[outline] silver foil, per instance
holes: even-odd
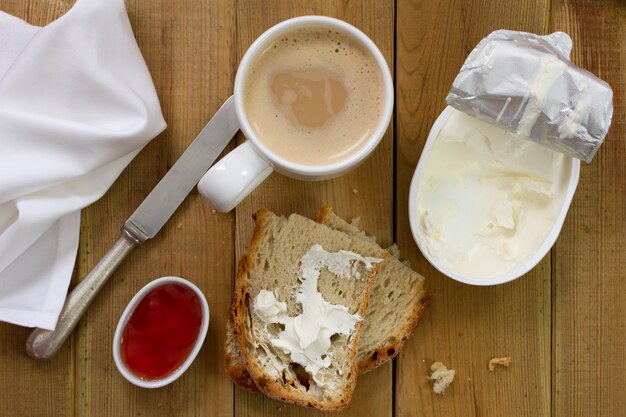
[[[485,37],[469,55],[456,78],[446,99],[447,103],[457,109],[475,117],[500,126],[521,137],[526,138],[557,151],[590,163],[602,143],[610,125],[613,111],[612,98],[613,94],[609,85],[589,72],[572,64],[569,59],[572,43],[570,36],[560,31],[543,37],[529,33],[505,30],[498,30]]]

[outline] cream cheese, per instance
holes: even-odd
[[[538,251],[553,227],[563,206],[569,180],[571,159],[538,144],[518,138],[500,128],[455,110],[439,133],[429,153],[419,181],[417,204],[419,222],[418,235],[431,257],[436,259],[450,271],[474,279],[487,279],[501,276],[528,260]]]
[[[253,305],[254,310],[265,323],[284,323],[287,317],[287,308],[285,302],[279,302],[276,298],[274,293],[268,290],[262,289],[254,300]]]
[[[350,314],[346,306],[328,303],[317,289],[317,285],[321,270],[325,268],[342,279],[359,278],[358,263],[363,263],[366,270],[371,270],[374,264],[382,261],[382,259],[362,256],[350,251],[328,252],[317,244],[312,246],[302,258],[299,279],[301,283],[296,295],[297,302],[301,304],[301,314],[294,317],[288,316],[286,303],[278,301],[274,293],[263,288],[255,298],[252,306],[255,313],[265,324],[278,323],[284,325],[277,338],[271,340],[272,345],[290,355],[291,360],[303,366],[320,388],[325,385],[324,376],[318,371],[331,365],[331,358],[328,352],[331,342],[331,337],[336,334],[349,335],[353,333],[357,322],[363,319],[357,314]]]

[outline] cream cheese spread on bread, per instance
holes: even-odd
[[[259,293],[255,299],[253,307],[258,316],[266,323],[283,323],[287,317],[287,307],[285,302],[279,302],[276,298],[273,292],[263,289]]]
[[[320,369],[330,367],[332,358],[328,354],[332,336],[336,334],[351,335],[354,331],[356,323],[363,319],[357,314],[350,314],[346,306],[327,302],[317,289],[321,268],[326,268],[341,279],[359,278],[357,264],[362,262],[366,270],[370,270],[374,264],[383,261],[379,258],[364,257],[356,253],[342,250],[333,253],[325,251],[320,244],[315,244],[302,256],[299,277],[301,284],[296,295],[296,300],[302,306],[301,314],[291,317],[287,315],[286,303],[278,301],[273,292],[265,289],[261,290],[254,300],[253,309],[256,315],[267,325],[275,323],[285,326],[276,339],[271,340],[272,345],[290,355],[291,360],[301,365],[321,388],[326,384],[318,374]]]

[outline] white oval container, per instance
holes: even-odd
[[[169,384],[181,376],[190,366],[199,352],[207,333],[209,324],[210,315],[208,303],[204,295],[198,287],[189,281],[178,277],[163,277],[152,281],[142,288],[131,300],[121,316],[116,329],[113,340],[113,357],[117,368],[124,378],[135,385],[145,388],[159,388]],[[170,374],[160,379],[154,380],[145,380],[140,378],[134,374],[128,368],[121,358],[120,348],[122,333],[127,322],[137,306],[150,291],[163,285],[174,283],[180,284],[187,287],[195,292],[200,301],[202,309],[202,321],[199,333],[194,347],[183,364],[177,369]]]
[[[521,277],[538,264],[549,251],[555,242],[560,232],[577,186],[580,174],[580,160],[572,158],[570,174],[564,201],[559,214],[545,240],[534,255],[514,269],[499,276],[482,279],[478,279],[462,275],[452,271],[436,258],[431,256],[426,243],[422,241],[418,232],[419,226],[419,220],[417,203],[420,179],[424,170],[432,148],[440,131],[455,109],[449,106],[438,116],[429,133],[411,182],[409,193],[409,217],[410,225],[415,242],[423,255],[435,268],[445,275],[460,282],[473,285],[485,286],[505,283]]]

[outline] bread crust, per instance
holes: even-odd
[[[378,349],[373,354],[366,358],[361,359],[358,363],[359,367],[359,373],[364,374],[373,370],[397,356],[404,344],[412,334],[429,306],[431,299],[426,289],[426,291],[421,303],[416,304],[416,309],[412,312],[410,322],[404,327],[400,337],[393,342]]]
[[[331,207],[328,205],[324,205],[316,214],[315,221],[319,223],[324,224],[327,222],[330,216],[333,212]]]
[[[272,213],[266,209],[261,209],[254,214],[255,227],[250,246],[246,255],[239,264],[236,279],[234,298],[231,307],[231,317],[233,321],[233,328],[235,339],[246,369],[259,391],[270,397],[283,401],[323,410],[339,410],[344,408],[348,405],[355,387],[358,371],[356,357],[358,350],[358,341],[363,325],[363,320],[357,322],[350,344],[348,355],[352,363],[347,384],[337,400],[333,401],[319,401],[298,395],[284,386],[291,381],[279,383],[266,377],[246,347],[246,317],[252,314],[249,308],[250,300],[250,295],[246,292],[248,276],[252,266],[249,255],[254,254],[262,238],[262,234]],[[376,264],[370,273],[361,304],[356,313],[364,318],[368,305],[369,295],[375,283],[380,265]]]
[[[226,333],[227,337],[224,348],[224,364],[227,373],[233,382],[239,387],[252,392],[259,392],[243,361],[237,344],[230,317],[226,325]]]

